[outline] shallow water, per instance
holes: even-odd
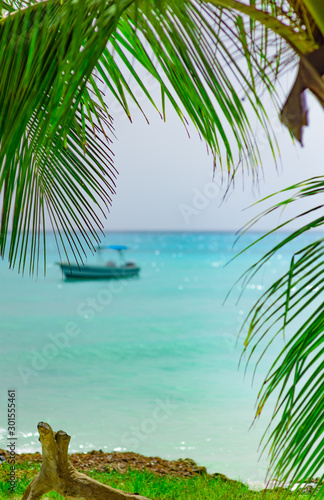
[[[18,405],[18,451],[39,451],[37,421],[47,421],[55,430],[62,429],[72,435],[70,451],[84,451],[94,449],[131,451],[168,458],[191,457],[212,472],[219,471],[231,477],[252,481],[263,480],[267,466],[266,458],[259,460],[258,443],[271,414],[271,407],[265,409],[261,420],[250,430],[258,388],[278,347],[274,347],[258,370],[254,384],[251,389],[253,362],[244,380],[244,365],[238,370],[244,335],[237,341],[237,335],[245,315],[271,278],[283,271],[289,263],[290,254],[285,252],[275,258],[260,275],[251,282],[240,301],[236,303],[240,289],[238,284],[224,305],[225,296],[242,271],[261,256],[266,247],[254,248],[229,265],[225,266],[238,249],[255,239],[256,235],[249,235],[233,250],[234,235],[230,233],[179,234],[175,233],[111,233],[104,243],[125,244],[131,247],[128,255],[142,267],[140,278],[135,280],[112,282],[66,282],[55,263],[58,259],[53,236],[48,238],[48,264],[46,278],[30,279],[8,269],[6,262],[0,262],[0,298],[2,373],[1,407],[6,408],[6,390],[16,388]],[[1,435],[0,447],[6,447],[6,417],[3,411],[0,425]],[[98,262],[112,257],[96,255],[89,258],[87,262]]]

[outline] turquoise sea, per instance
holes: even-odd
[[[287,250],[276,256],[259,275],[252,280],[239,301],[240,285],[236,285],[224,305],[226,295],[242,272],[264,253],[265,245],[254,247],[231,263],[226,265],[239,250],[257,238],[257,234],[246,235],[233,249],[235,235],[231,233],[111,233],[106,237],[105,244],[127,244],[130,248],[128,256],[142,266],[139,279],[110,282],[101,281],[66,282],[56,264],[58,257],[53,235],[48,234],[47,275],[36,278],[22,277],[4,261],[0,262],[0,290],[1,394],[0,448],[6,447],[7,434],[6,411],[7,390],[14,388],[17,394],[18,451],[40,451],[37,430],[38,421],[46,421],[56,430],[63,429],[72,435],[70,451],[105,450],[130,450],[149,455],[173,459],[188,457],[207,467],[210,472],[221,472],[231,477],[251,481],[263,481],[268,463],[266,456],[259,460],[258,443],[271,415],[271,407],[265,409],[262,418],[250,429],[253,419],[258,388],[283,340],[274,346],[258,369],[252,387],[252,377],[256,356],[244,376],[245,361],[238,367],[243,345],[244,334],[237,340],[239,329],[247,312],[267,284],[287,268],[292,254]],[[89,256],[88,262],[98,262],[111,259],[111,254]]]

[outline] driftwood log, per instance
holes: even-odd
[[[41,469],[33,480],[28,486],[25,491],[22,500],[37,500],[43,495],[51,491],[55,491],[65,497],[74,497],[86,499],[107,500],[149,500],[137,494],[130,494],[103,484],[76,470],[69,461],[68,456],[68,448],[70,440],[70,436],[62,430],[54,433],[49,424],[41,422],[38,425],[38,430],[40,435],[39,439],[42,445],[42,451],[43,459]]]

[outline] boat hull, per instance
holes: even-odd
[[[139,275],[140,267],[109,267],[89,265],[81,266],[79,267],[75,264],[59,263],[60,266],[64,274],[67,279],[100,279],[104,280],[111,279],[124,279],[136,277]]]

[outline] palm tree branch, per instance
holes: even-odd
[[[301,30],[297,32],[293,30],[290,26],[282,22],[276,16],[272,15],[265,11],[255,8],[253,5],[245,4],[236,0],[208,0],[208,2],[216,6],[228,9],[232,9],[246,15],[251,19],[260,23],[281,37],[299,53],[304,54],[311,52],[317,49],[318,45],[309,35],[306,31]]]

